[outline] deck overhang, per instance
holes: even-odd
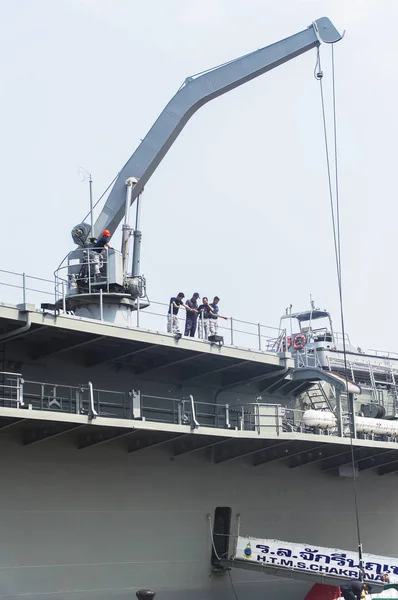
[[[258,467],[273,463],[280,463],[287,468],[302,468],[313,465],[322,473],[340,475],[340,467],[351,464],[351,439],[332,436],[270,430],[266,433],[201,427],[194,428],[189,425],[179,425],[130,419],[100,418],[91,419],[85,415],[12,408],[0,408],[0,438],[4,435],[29,448],[34,444],[47,442],[62,436],[71,449],[91,451],[105,444],[115,444],[121,452],[133,453],[160,446],[175,459],[194,452],[203,454],[203,458],[215,464],[222,464],[228,461],[243,460],[250,466]],[[398,443],[356,439],[352,441],[355,464],[359,473],[365,470],[372,470],[380,476],[398,472]]]
[[[89,368],[112,365],[115,370],[127,369],[137,376],[153,380],[184,383],[196,386],[213,386],[224,388],[254,381],[259,390],[277,381],[281,372],[293,368],[294,364],[290,354],[259,351],[233,346],[211,344],[203,340],[183,337],[179,340],[172,334],[124,326],[62,314],[45,313],[26,306],[13,307],[0,305],[0,339],[7,347],[7,354],[17,363],[22,361],[21,357],[33,364],[60,358],[65,361]],[[275,380],[269,379],[275,373]]]

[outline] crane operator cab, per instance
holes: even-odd
[[[100,287],[107,283],[107,275],[108,273],[107,266],[109,262],[108,257],[108,251],[110,247],[109,241],[111,236],[109,230],[104,230],[97,240],[92,237],[89,246],[82,245],[82,250],[74,251],[70,257],[71,260],[68,266],[69,286],[68,293],[79,293],[90,292],[92,287]],[[74,266],[72,261],[76,261]],[[75,238],[80,240],[80,237]]]
[[[145,277],[138,275],[133,275],[126,272],[123,254],[110,246],[111,233],[108,229],[104,229],[98,238],[90,237],[91,227],[88,223],[81,223],[72,229],[72,239],[79,247],[69,253],[64,264],[57,270],[56,277],[59,306],[62,302],[67,311],[72,311],[77,315],[93,318],[97,318],[116,323],[121,319],[125,325],[127,316],[138,309],[146,308],[149,304],[146,294]]]
[[[73,241],[81,247],[71,252],[68,257],[68,295],[82,294],[104,292],[127,293],[134,297],[141,295],[142,291],[140,281],[134,281],[123,273],[123,258],[121,253],[110,246],[111,235],[109,230],[105,229],[98,238],[89,238],[90,226],[84,222],[72,230]]]

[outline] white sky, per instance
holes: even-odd
[[[300,31],[320,16],[328,16],[339,30],[348,30],[345,39],[335,46],[337,86],[344,291],[347,330],[356,346],[396,350],[396,320],[390,317],[397,299],[396,266],[397,91],[398,87],[396,22],[398,15],[398,0],[38,0],[0,0],[0,79],[3,255],[2,268],[49,278],[65,254],[74,247],[69,232],[85,216],[88,206],[87,183],[81,183],[77,172],[81,165],[93,173],[95,197],[99,196],[134,150],[185,77]],[[190,121],[146,187],[143,199],[143,271],[147,278],[150,298],[162,301],[181,290],[186,294],[219,295],[221,313],[277,326],[280,315],[291,302],[295,310],[307,309],[310,293],[318,306],[331,310],[339,331],[338,302],[318,84],[313,77],[315,50],[206,105]],[[330,48],[321,47],[327,92],[330,81]]]

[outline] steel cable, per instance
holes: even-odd
[[[318,48],[317,60],[314,73],[315,77],[320,83],[320,90],[323,124],[327,169],[330,206],[332,221],[333,235],[338,287],[343,346],[344,365],[347,399],[349,395],[348,389],[349,385],[347,373],[348,373],[343,297],[342,280],[341,251],[340,218],[340,202],[339,189],[338,166],[337,123],[335,70],[334,47],[332,43],[331,61],[332,65],[332,101],[333,123],[334,151],[335,189],[335,206],[334,203],[332,179],[326,117],[324,94],[322,81],[323,77],[321,66],[319,47]],[[360,572],[363,579],[363,548],[361,538],[361,534],[359,510],[358,496],[355,467],[355,461],[353,441],[354,433],[354,402],[352,402],[350,417],[350,443],[354,501],[356,520],[356,527]]]

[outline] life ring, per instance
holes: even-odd
[[[286,336],[283,340],[282,349],[284,352],[290,347],[292,342],[291,343],[291,338],[289,335],[286,339]]]
[[[305,346],[306,342],[306,338],[304,334],[300,333],[295,336],[293,342],[293,347],[295,350],[299,350],[301,349]]]

